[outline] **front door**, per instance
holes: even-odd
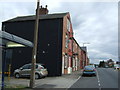
[[[62,74],[64,74],[64,55],[62,58]]]

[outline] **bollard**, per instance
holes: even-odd
[[[10,80],[10,76],[11,64],[9,64],[8,71],[8,82]]]

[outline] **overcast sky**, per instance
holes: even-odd
[[[88,49],[88,57],[89,57],[91,62],[94,63],[99,63],[99,60],[107,60],[109,59],[118,60],[118,2],[108,2],[109,0],[106,2],[95,2],[95,0],[91,2],[88,2],[88,0],[86,2],[71,0],[70,2],[61,0],[42,0],[40,4],[42,4],[44,7],[47,3],[49,11],[50,14],[55,13],[60,13],[69,12],[71,17],[72,24],[74,35],[75,38],[80,46],[83,46],[83,43],[91,43],[89,44],[84,44]],[[36,2],[22,2],[24,1],[16,2],[12,2],[9,0],[9,2],[0,2],[0,29],[1,27],[1,22],[18,16],[22,16],[31,15],[35,14],[36,4]]]

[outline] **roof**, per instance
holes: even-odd
[[[0,41],[0,45],[5,46],[9,43],[10,43],[14,44],[12,43],[16,44],[14,43],[24,45],[26,46],[33,47],[33,43],[29,41],[19,37],[12,34],[6,33],[8,32],[2,31],[0,29],[0,40],[3,40],[1,41]]]
[[[76,41],[74,37],[73,38],[73,39],[78,46],[80,48],[81,48],[77,41]]]
[[[49,19],[62,18],[67,14],[69,13],[67,12],[65,13],[59,13],[51,14],[39,15],[39,19]],[[35,20],[36,15],[31,15],[29,16],[19,16],[15,18],[5,21],[3,22],[9,22],[22,21]]]
[[[83,51],[87,52],[87,47],[81,47],[81,48]]]

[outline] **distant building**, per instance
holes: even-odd
[[[114,61],[111,59],[107,60],[106,64],[107,63],[109,67],[114,67]]]
[[[102,60],[104,61],[100,61],[99,66],[100,67],[114,67],[114,61],[111,59],[110,59],[106,61]]]
[[[83,67],[87,65],[87,63],[89,60],[87,56],[87,47],[81,47],[82,51],[82,57],[83,63]]]

